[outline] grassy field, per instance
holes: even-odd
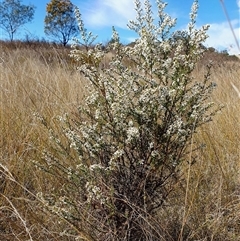
[[[50,176],[38,168],[34,163],[41,159],[43,150],[50,148],[47,130],[41,126],[34,116],[36,112],[46,117],[46,121],[52,125],[55,130],[60,132],[54,118],[65,113],[74,114],[84,95],[84,80],[76,70],[74,64],[68,56],[70,50],[56,45],[50,45],[42,43],[22,44],[23,43],[8,44],[1,41],[0,66],[0,190],[0,240],[75,240],[74,235],[71,236],[71,226],[46,210],[43,203],[37,198],[37,194],[46,191],[59,189],[62,184],[55,181],[54,176]],[[211,78],[218,86],[212,97],[214,102],[223,104],[224,108],[215,116],[214,120],[202,128],[194,137],[194,141],[205,144],[205,148],[195,152],[195,164],[183,166],[182,174],[183,178],[176,190],[169,198],[167,207],[162,211],[161,216],[166,231],[171,234],[173,240],[230,240],[235,241],[240,240],[240,116],[240,99],[233,85],[240,89],[240,61],[233,57],[209,51],[203,61],[195,71],[194,75],[198,79],[202,79],[204,72],[204,64],[209,58],[214,61]],[[190,161],[193,156],[189,156]]]

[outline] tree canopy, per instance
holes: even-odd
[[[33,5],[23,5],[20,0],[4,0],[0,2],[0,27],[7,32],[8,35],[11,41],[13,40],[14,36],[14,35],[21,26],[29,22],[33,19],[35,8]]]
[[[50,35],[57,39],[59,41],[65,46],[69,41],[78,31],[78,26],[75,18],[74,9],[75,8],[71,1],[67,0],[63,1],[64,0],[51,0],[47,5],[46,10],[47,14],[44,21],[45,23],[45,28],[44,30],[46,35]]]

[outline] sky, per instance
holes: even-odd
[[[112,26],[114,26],[119,33],[121,42],[126,43],[133,42],[137,35],[131,31],[127,27],[128,20],[134,20],[136,15],[134,8],[134,0],[72,0],[71,2],[79,8],[85,25],[88,31],[92,31],[96,35],[98,35],[98,42],[105,43],[111,39],[112,31]],[[240,54],[240,50],[238,48],[221,3],[223,2],[226,8],[231,24],[239,44],[240,42],[240,0],[199,0],[199,8],[196,27],[199,28],[203,25],[210,24],[210,28],[208,32],[209,37],[205,43],[205,46],[209,47],[213,47],[219,51],[226,50],[231,54]],[[27,5],[32,4],[36,6],[34,18],[32,22],[23,26],[19,32],[20,34],[15,36],[15,38],[26,38],[26,36],[33,39],[43,39],[50,40],[52,39],[44,34],[44,20],[46,13],[46,6],[51,0],[21,0],[22,3]],[[177,30],[185,29],[189,21],[189,15],[193,1],[194,0],[165,0],[168,4],[166,11],[170,16],[177,19]],[[151,0],[153,8],[153,12],[156,12],[156,6],[154,0]],[[8,38],[1,30],[1,39]]]

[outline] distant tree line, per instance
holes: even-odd
[[[70,41],[72,37],[76,36],[78,30],[78,26],[75,17],[74,11],[75,7],[70,0],[51,0],[46,7],[46,15],[44,21],[44,31],[46,35],[54,38],[54,40],[59,42],[65,46]],[[32,4],[26,5],[22,4],[21,0],[4,0],[0,2],[0,28],[4,30],[7,34],[10,40],[13,41],[16,33],[19,31],[22,26],[32,21],[33,20],[36,7]]]
[[[76,36],[79,30],[74,11],[75,7],[70,0],[51,0],[46,6],[46,15],[44,21],[44,31],[47,36],[52,37],[54,41],[60,43],[65,47],[71,39]],[[22,0],[0,0],[0,28],[4,30],[7,34],[10,40],[13,41],[15,35],[20,29],[24,25],[32,21],[34,17],[36,7],[32,4],[26,5],[22,4]],[[186,36],[183,36],[184,31],[178,31],[174,37],[176,41],[179,39],[186,40]],[[217,50],[210,46],[209,51],[212,52],[218,52]],[[221,50],[220,53],[228,55],[228,50]],[[111,44],[112,39],[106,44]],[[29,40],[28,34],[26,37]]]

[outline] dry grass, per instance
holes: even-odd
[[[6,46],[1,46],[2,51],[1,54],[2,61],[0,67],[0,123],[1,137],[0,141],[1,155],[1,164],[7,167],[15,181],[11,180],[7,172],[1,169],[0,178],[0,240],[27,240],[25,232],[22,223],[11,206],[10,202],[22,216],[31,232],[34,233],[34,240],[50,240],[54,235],[54,230],[59,224],[50,218],[46,216],[42,209],[38,211],[38,203],[34,195],[38,192],[51,188],[50,183],[54,183],[53,179],[47,180],[42,172],[32,165],[32,161],[41,158],[41,152],[47,145],[47,139],[46,130],[36,123],[33,113],[37,112],[47,117],[50,121],[56,116],[72,110],[79,105],[83,94],[83,83],[79,74],[70,70],[62,64],[63,61],[62,56],[66,50],[62,50],[40,47],[36,49],[26,48],[6,48]],[[24,187],[34,194],[33,195],[22,188]],[[51,233],[48,227],[53,230]],[[51,221],[51,225],[47,224]]]
[[[197,143],[203,143],[207,146],[197,153],[197,161],[195,165],[188,167],[185,174],[188,178],[189,183],[186,192],[186,204],[184,208],[186,209],[186,225],[190,226],[193,231],[190,237],[194,240],[240,240],[240,159],[240,118],[239,114],[240,106],[240,100],[238,95],[231,86],[231,82],[240,88],[238,76],[240,75],[239,63],[233,62],[223,63],[219,66],[213,69],[212,79],[218,86],[213,97],[214,102],[224,104],[224,109],[214,117],[214,121],[201,128],[201,131],[196,135],[195,139]],[[204,74],[199,71],[195,75],[200,78]]]
[[[34,118],[33,112],[37,112],[45,116],[48,122],[54,126],[54,117],[66,112],[73,113],[81,102],[84,92],[84,82],[79,73],[73,71],[73,64],[67,56],[68,49],[37,45],[25,47],[8,46],[1,42],[0,85],[0,127],[1,133],[0,146],[1,150],[0,169],[0,240],[75,240],[69,233],[65,232],[71,228],[68,224],[50,214],[36,196],[37,192],[52,191],[59,189],[62,184],[54,182],[54,176],[50,176],[43,172],[33,165],[33,161],[41,159],[41,152],[48,147],[48,139],[46,130],[39,125]],[[207,144],[205,148],[197,152],[196,163],[185,167],[183,171],[184,181],[179,183],[179,187],[169,200],[169,205],[163,212],[161,218],[165,220],[164,230],[172,236],[168,240],[240,240],[240,123],[240,99],[232,84],[239,89],[240,63],[234,58],[224,59],[223,55],[209,53],[216,62],[212,75],[212,80],[217,83],[218,87],[213,96],[213,102],[222,103],[226,106],[216,117],[214,121],[203,127],[195,137],[194,141]],[[201,80],[204,73],[200,66],[195,72],[195,76]]]

